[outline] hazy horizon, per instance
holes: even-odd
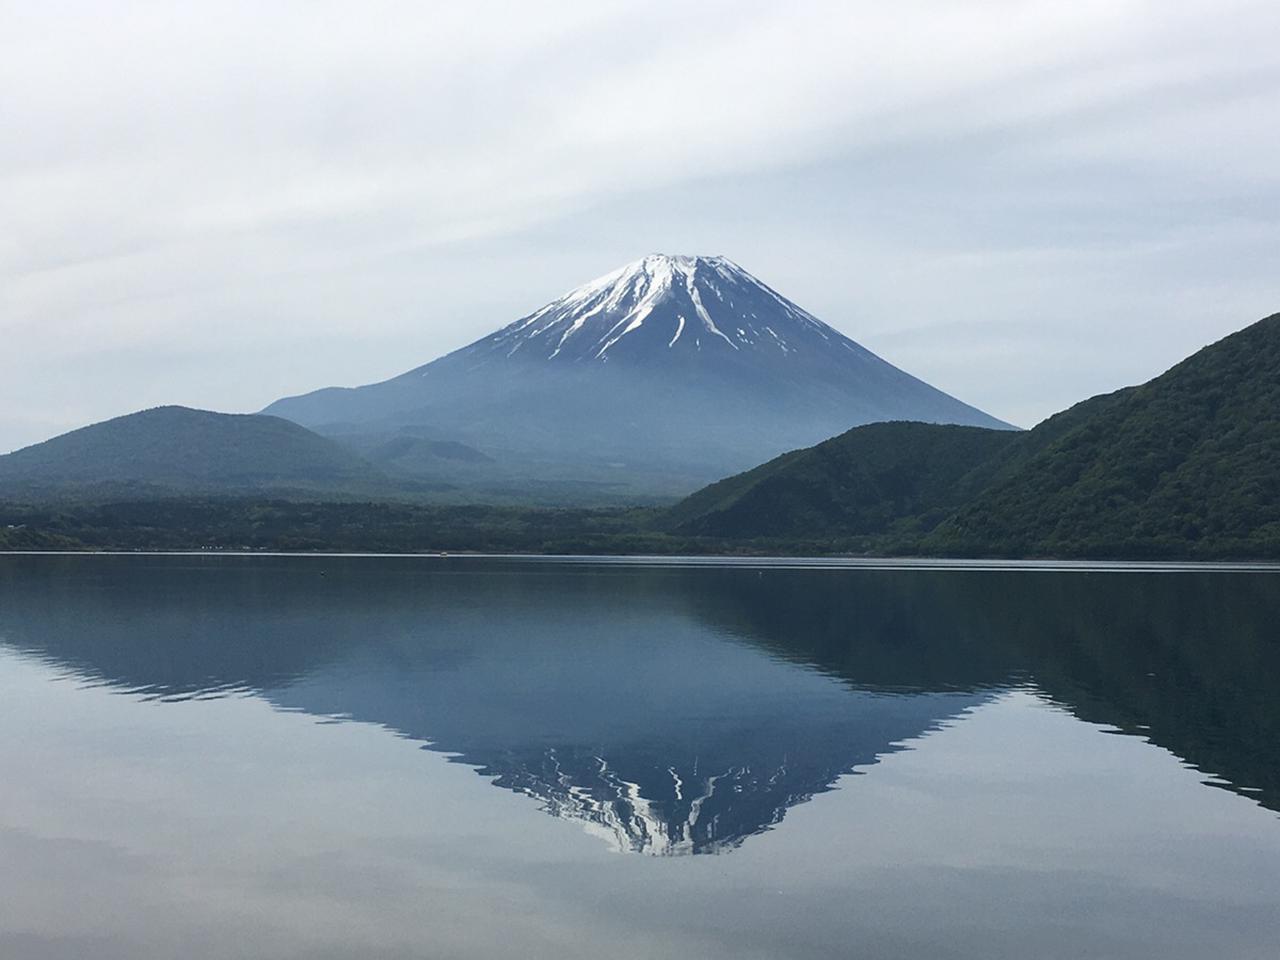
[[[788,4],[558,3],[554,16],[503,2],[436,9],[375,2],[350,9],[294,3],[163,9],[134,4],[5,4],[0,48],[8,133],[1,158],[0,327],[5,336],[0,452],[133,410],[170,403],[242,413],[317,387],[380,381],[467,344],[587,281],[651,252],[725,255],[809,311],[900,368],[999,418],[1025,427],[1085,397],[1148,379],[1202,346],[1280,309],[1280,130],[1274,122],[1280,85],[1280,9],[1265,3],[1008,3]]]

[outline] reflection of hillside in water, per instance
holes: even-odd
[[[781,820],[786,810],[967,709],[1014,680],[1030,678],[1083,717],[1137,731],[1236,783],[1263,788],[1262,803],[1275,799],[1277,715],[1261,678],[1277,661],[1269,627],[1278,605],[1274,579],[1237,577],[857,571],[599,568],[479,561],[99,557],[61,561],[0,560],[0,636],[8,645],[121,689],[177,700],[235,689],[252,691],[285,708],[376,723],[479,769],[492,783],[538,798],[550,813],[583,823],[621,849],[657,854],[710,852],[730,848]]]
[[[776,652],[887,689],[907,680],[934,689],[990,682],[1001,676],[1029,681],[1082,720],[1110,725],[1163,746],[1198,769],[1223,779],[1215,784],[1240,791],[1269,808],[1280,811],[1280,701],[1274,694],[1275,679],[1280,676],[1280,575],[1273,572],[1082,573],[1077,572],[774,570],[762,572],[753,585],[724,569],[708,571],[687,594],[691,608],[707,622]]]

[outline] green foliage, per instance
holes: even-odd
[[[666,516],[670,529],[688,534],[728,537],[828,538],[887,533],[899,521],[912,517],[917,525],[929,525],[944,515],[945,508],[961,503],[966,490],[965,477],[1015,440],[1017,433],[986,428],[906,422],[887,422],[862,426],[810,448],[788,453],[757,468],[705,488],[672,508]]]
[[[1280,556],[1280,313],[1200,351],[1149,383],[1089,401],[1051,419],[1028,434],[1029,445],[1013,468],[1000,470],[987,488],[939,526],[921,547],[938,552],[974,554],[1197,556]]]
[[[640,509],[537,509],[497,506],[449,506],[394,502],[317,501],[242,499],[150,498],[119,502],[51,505],[0,505],[0,534],[10,525],[69,544],[82,544],[98,549],[143,550],[244,550],[410,552],[521,552],[592,553],[637,552],[673,553],[695,548],[693,541],[672,539],[645,531],[652,511]]]
[[[47,530],[42,527],[35,527],[25,524],[6,524],[0,525],[0,551],[52,551],[83,550],[86,546],[79,540]]]

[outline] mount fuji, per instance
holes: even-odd
[[[357,388],[330,388],[277,401],[264,410],[336,438],[394,474],[468,481],[475,490],[542,484],[565,495],[672,495],[864,423],[899,419],[1008,428],[1006,424],[900,370],[813,316],[724,257],[650,255],[605,275],[471,344],[390,380]],[[477,456],[450,460],[435,454],[445,442],[464,446]]]

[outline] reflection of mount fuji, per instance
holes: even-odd
[[[241,563],[101,558],[67,562],[63,575],[26,579],[0,614],[0,635],[5,642],[109,684],[163,700],[248,689],[282,708],[376,723],[469,765],[496,784],[536,798],[554,815],[580,822],[622,850],[654,854],[701,853],[727,849],[781,821],[788,809],[985,699],[987,694],[950,690],[875,691],[770,654],[690,618],[677,583],[638,570],[623,577],[549,568],[421,575],[422,565],[303,560]]]
[[[550,813],[582,822],[623,850],[655,854],[702,853],[730,847],[780,821],[788,808],[830,788],[839,776],[870,763],[985,698],[973,693],[880,693],[858,690],[816,671],[772,659],[759,650],[715,635],[671,612],[610,612],[579,602],[576,612],[535,615],[524,622],[466,636],[452,623],[451,636],[467,650],[460,660],[430,662],[433,651],[416,640],[375,642],[288,685],[265,691],[281,707],[377,722],[476,768],[493,783],[540,799]]]
[[[0,558],[0,642],[85,677],[144,696],[178,700],[242,689],[287,709],[376,723],[478,769],[495,784],[535,797],[554,815],[578,821],[624,850],[661,854],[722,851],[779,822],[790,808],[1017,682],[1032,682],[1080,716],[1152,739],[1274,809],[1280,792],[1280,712],[1268,682],[1280,667],[1273,626],[1280,611],[1280,580],[1267,576],[1001,573],[641,568],[419,559],[98,557],[71,559]]]

